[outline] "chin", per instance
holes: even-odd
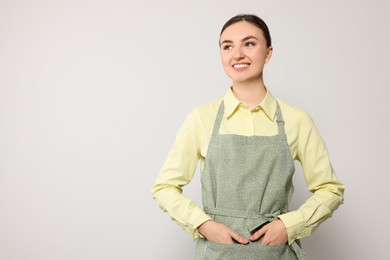
[[[241,83],[248,82],[252,82],[260,80],[261,82],[262,78],[262,77],[256,74],[257,75],[237,75],[229,74],[231,75],[227,75],[232,79],[233,82]]]
[[[241,83],[253,81],[256,78],[250,77],[240,77],[234,76],[236,77],[229,77],[231,78],[233,82]]]

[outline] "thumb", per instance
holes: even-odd
[[[241,244],[245,244],[249,243],[249,241],[243,237],[239,235],[235,232],[232,229],[231,231],[230,229],[229,234],[231,237],[232,238],[236,241]]]
[[[251,241],[255,241],[262,237],[267,231],[268,229],[266,224],[265,226],[264,226],[259,230],[253,234],[250,238]]]

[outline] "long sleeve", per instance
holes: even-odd
[[[182,194],[182,187],[189,183],[192,179],[200,157],[200,134],[197,128],[197,111],[195,108],[187,117],[177,134],[176,139],[160,171],[152,190],[153,197],[156,201],[162,210],[168,212],[172,219],[181,226],[184,230],[192,235],[194,239],[198,238],[200,235],[197,230],[197,227],[211,218],[191,200]]]
[[[332,214],[343,202],[344,185],[337,180],[334,170],[331,164],[326,146],[310,117],[306,114],[300,123],[297,155],[296,159],[301,162],[307,187],[313,194],[305,203],[296,210],[279,216],[287,228],[290,245],[296,239],[308,236],[324,221],[328,218],[332,216]]]

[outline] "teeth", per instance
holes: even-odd
[[[247,67],[250,65],[248,64],[236,64],[232,67],[237,68],[242,68]]]

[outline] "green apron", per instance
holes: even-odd
[[[287,212],[289,203],[294,189],[292,179],[295,169],[293,160],[287,142],[282,114],[278,103],[276,112],[278,129],[278,135],[272,136],[243,136],[231,134],[219,134],[219,130],[224,113],[224,103],[222,102],[218,111],[208,149],[201,177],[202,185],[202,196],[204,211],[218,222],[224,224],[247,239],[262,226],[276,219],[281,214]],[[299,244],[295,242],[291,245],[285,244],[273,246],[269,245],[261,245],[260,241],[251,242],[247,245],[237,244],[223,244],[211,242],[199,237],[196,244],[196,260],[203,260],[249,260],[253,259],[282,260],[305,259],[305,255]]]

